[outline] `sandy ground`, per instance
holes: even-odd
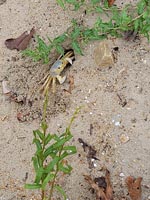
[[[55,95],[50,94],[48,113],[48,118],[49,130],[54,133],[63,131],[67,125],[73,113],[78,106],[83,106],[82,110],[72,126],[72,131],[74,138],[71,143],[77,147],[78,153],[70,159],[73,167],[73,171],[71,175],[66,178],[63,184],[69,200],[87,200],[94,199],[94,194],[91,193],[90,188],[83,178],[83,174],[88,174],[94,177],[102,176],[100,169],[104,166],[110,170],[111,174],[111,180],[113,184],[115,200],[119,200],[124,197],[129,199],[125,185],[124,178],[130,175],[137,177],[142,175],[143,179],[142,185],[143,193],[142,200],[148,200],[150,196],[150,126],[150,94],[149,90],[150,84],[150,57],[149,55],[150,47],[145,38],[141,38],[135,42],[128,42],[121,39],[117,39],[108,41],[111,49],[118,46],[117,61],[114,66],[102,68],[97,66],[94,60],[93,53],[99,42],[94,42],[88,45],[84,51],[84,56],[77,55],[72,67],[70,67],[65,73],[74,77],[75,86],[71,94],[64,93],[62,89],[70,87],[67,80],[63,85],[57,85],[57,91]],[[56,37],[68,28],[72,18],[77,16],[76,13],[64,11],[56,4],[54,0],[9,0],[0,2],[0,80],[7,78],[14,92],[16,92],[21,100],[27,97],[31,100],[32,104],[18,104],[10,100],[0,91],[0,175],[0,200],[30,200],[34,195],[34,191],[23,190],[24,183],[32,181],[34,174],[31,159],[34,152],[34,147],[32,144],[32,130],[37,129],[40,122],[43,99],[38,92],[38,83],[45,73],[49,66],[41,63],[34,63],[28,58],[22,58],[21,53],[9,50],[5,47],[4,42],[7,38],[16,37],[26,30],[30,30],[35,25],[38,34],[46,39],[46,34],[52,38]],[[95,161],[96,167],[90,169],[86,158],[86,154],[77,138],[81,138],[86,142],[95,147],[99,160]],[[17,118],[18,111],[24,115],[24,122],[19,122]],[[89,16],[88,23],[92,23],[93,18]],[[124,137],[129,141],[123,142],[121,137]],[[81,18],[83,13],[79,13],[78,17]],[[35,92],[31,95],[33,87]],[[31,46],[35,43],[32,39]],[[137,1],[126,1],[134,3]]]

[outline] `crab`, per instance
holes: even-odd
[[[49,72],[46,75],[42,80],[41,82],[44,82],[40,90],[43,91],[44,96],[50,87],[51,85],[52,87],[52,93],[55,93],[56,89],[56,80],[61,84],[63,84],[65,82],[66,78],[66,76],[61,76],[61,73],[64,69],[69,63],[72,65],[74,58],[74,54],[73,50],[69,50],[62,56],[63,55],[59,56],[59,57],[56,61],[50,68]]]

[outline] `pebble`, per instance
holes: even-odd
[[[97,167],[97,164],[95,163],[92,165],[95,167]]]
[[[112,120],[112,122],[113,122],[115,126],[120,126],[121,124],[121,115],[119,114],[115,116],[114,116]]]
[[[126,143],[130,140],[129,136],[128,136],[124,134],[123,133],[120,137],[121,144],[122,143]]]
[[[125,177],[124,173],[121,172],[119,175],[121,177]]]

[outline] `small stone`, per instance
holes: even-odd
[[[117,114],[119,115],[114,116],[112,120],[112,124],[113,122],[115,126],[120,126],[121,124],[121,120],[122,122],[121,117],[122,117],[121,114]]]
[[[115,126],[120,126],[120,122],[115,122]]]
[[[114,61],[112,53],[110,49],[109,48],[107,41],[103,41],[99,43],[98,48],[97,46],[94,52],[94,57],[95,61],[98,66],[106,67],[111,66],[114,64]]]
[[[93,165],[96,169],[97,165],[95,162]]]
[[[121,172],[119,176],[121,177],[125,177],[124,173]]]
[[[127,143],[130,139],[127,135],[123,134],[120,136],[120,139],[121,143]]]

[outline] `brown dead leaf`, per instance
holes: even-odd
[[[113,200],[113,192],[112,187],[110,181],[110,173],[106,168],[106,172],[105,177],[100,177],[93,180],[92,179],[90,176],[84,175],[85,179],[91,186],[95,191],[96,193],[96,200]]]
[[[106,168],[106,172],[105,177],[107,186],[106,189],[106,196],[108,200],[113,200],[113,191],[110,180],[110,173]]]
[[[30,41],[30,40],[34,34],[35,32],[34,26],[28,34],[28,31],[26,31],[19,36],[19,37],[15,39],[11,38],[6,40],[5,43],[6,47],[11,50],[15,49],[20,50],[25,50],[27,47]]]
[[[104,194],[103,188],[99,187],[91,177],[87,175],[84,175],[85,180],[88,182],[95,191],[96,193],[96,200],[101,200],[99,199],[103,200],[107,200],[106,197],[105,192]]]
[[[137,179],[131,176],[130,176],[128,177],[127,177],[125,181],[127,185],[128,190],[131,200],[141,200],[142,189],[141,188],[142,177],[138,177]]]
[[[115,0],[108,0],[108,5],[111,6],[114,4]]]

